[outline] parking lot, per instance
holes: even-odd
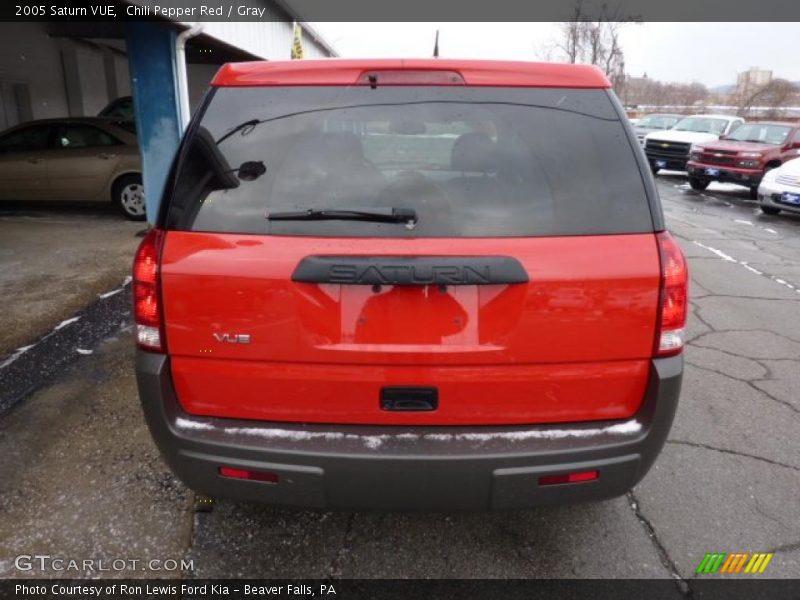
[[[600,503],[494,514],[399,514],[290,511],[221,500],[210,514],[193,512],[193,497],[162,463],[141,416],[132,368],[133,346],[124,290],[107,298],[117,302],[58,329],[60,343],[45,340],[39,351],[25,351],[0,370],[0,380],[7,384],[13,366],[16,377],[53,372],[0,418],[0,571],[0,577],[50,577],[53,571],[18,571],[13,564],[17,554],[33,554],[100,559],[106,557],[191,560],[190,577],[408,577],[675,578],[677,598],[691,590],[695,570],[706,552],[776,552],[766,574],[779,579],[800,574],[800,445],[796,443],[800,422],[800,217],[762,215],[745,188],[713,185],[702,194],[690,189],[683,175],[664,172],[657,179],[667,221],[691,263],[691,313],[682,402],[667,444],[651,473],[628,496]],[[77,311],[121,286],[141,227],[100,209],[0,208],[0,273],[5,301],[0,330],[0,365],[21,346],[33,344]],[[181,576],[181,572],[151,567],[113,571],[105,576]],[[80,350],[67,335],[71,327],[85,326],[97,320],[96,335],[84,335]],[[50,362],[65,366],[48,370]]]

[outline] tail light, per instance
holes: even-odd
[[[688,306],[688,267],[684,256],[678,244],[668,232],[664,231],[657,234],[657,241],[660,254],[661,270],[660,303],[658,315],[655,356],[671,356],[681,352],[684,345],[684,328],[686,323]]]
[[[575,472],[555,475],[551,475],[539,477],[538,482],[540,486],[556,485],[578,483],[582,483],[591,481],[595,481],[599,479],[599,472],[596,470],[589,470],[591,471]]]
[[[159,260],[164,238],[164,230],[151,229],[142,241],[136,253],[133,266],[133,280],[132,285],[137,344],[145,350],[161,352],[165,350],[165,341],[163,331],[163,313],[160,295],[160,285]]]

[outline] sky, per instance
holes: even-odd
[[[754,66],[773,70],[773,76],[800,82],[800,61],[793,42],[800,39],[800,23],[643,23],[626,25],[622,37],[628,74],[635,76],[646,75],[665,82],[700,82],[710,87],[735,83],[737,73]],[[529,60],[557,60],[551,50],[558,39],[558,23],[343,23],[324,22],[313,25],[337,50],[342,57],[426,57],[432,55],[435,31],[440,29],[440,56],[448,58],[475,58]]]

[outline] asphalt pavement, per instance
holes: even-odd
[[[129,273],[133,253],[140,240],[135,234],[144,229],[144,223],[124,220],[114,206],[93,204],[74,206],[1,202],[0,207],[0,296],[3,300],[3,309],[0,313],[0,364],[3,355],[28,345],[47,333],[90,303],[99,295],[119,286]]]
[[[250,504],[221,500],[211,513],[193,513],[191,494],[165,469],[142,421],[133,377],[129,314],[118,314],[119,327],[51,376],[0,419],[0,577],[53,576],[53,572],[16,570],[14,556],[35,553],[86,558],[172,558],[192,561],[187,575],[198,577],[416,577],[673,578],[676,598],[691,592],[697,566],[707,552],[775,552],[764,577],[800,578],[800,217],[762,215],[743,189],[713,186],[701,194],[690,189],[682,176],[663,174],[657,177],[668,224],[689,258],[691,273],[691,314],[683,392],[676,420],[664,451],[647,477],[629,495],[606,502],[493,514],[412,514],[281,510]],[[181,573],[135,568],[110,573],[115,576],[177,576]]]

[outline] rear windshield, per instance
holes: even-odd
[[[457,86],[296,87],[221,88],[216,91],[189,139],[184,144],[173,183],[166,225],[170,229],[258,234],[363,237],[483,237],[639,233],[653,230],[649,205],[634,151],[608,94],[603,90],[461,87]],[[334,220],[267,220],[266,215],[284,211],[327,210],[384,211],[389,208],[412,209],[418,214],[416,224]]]

